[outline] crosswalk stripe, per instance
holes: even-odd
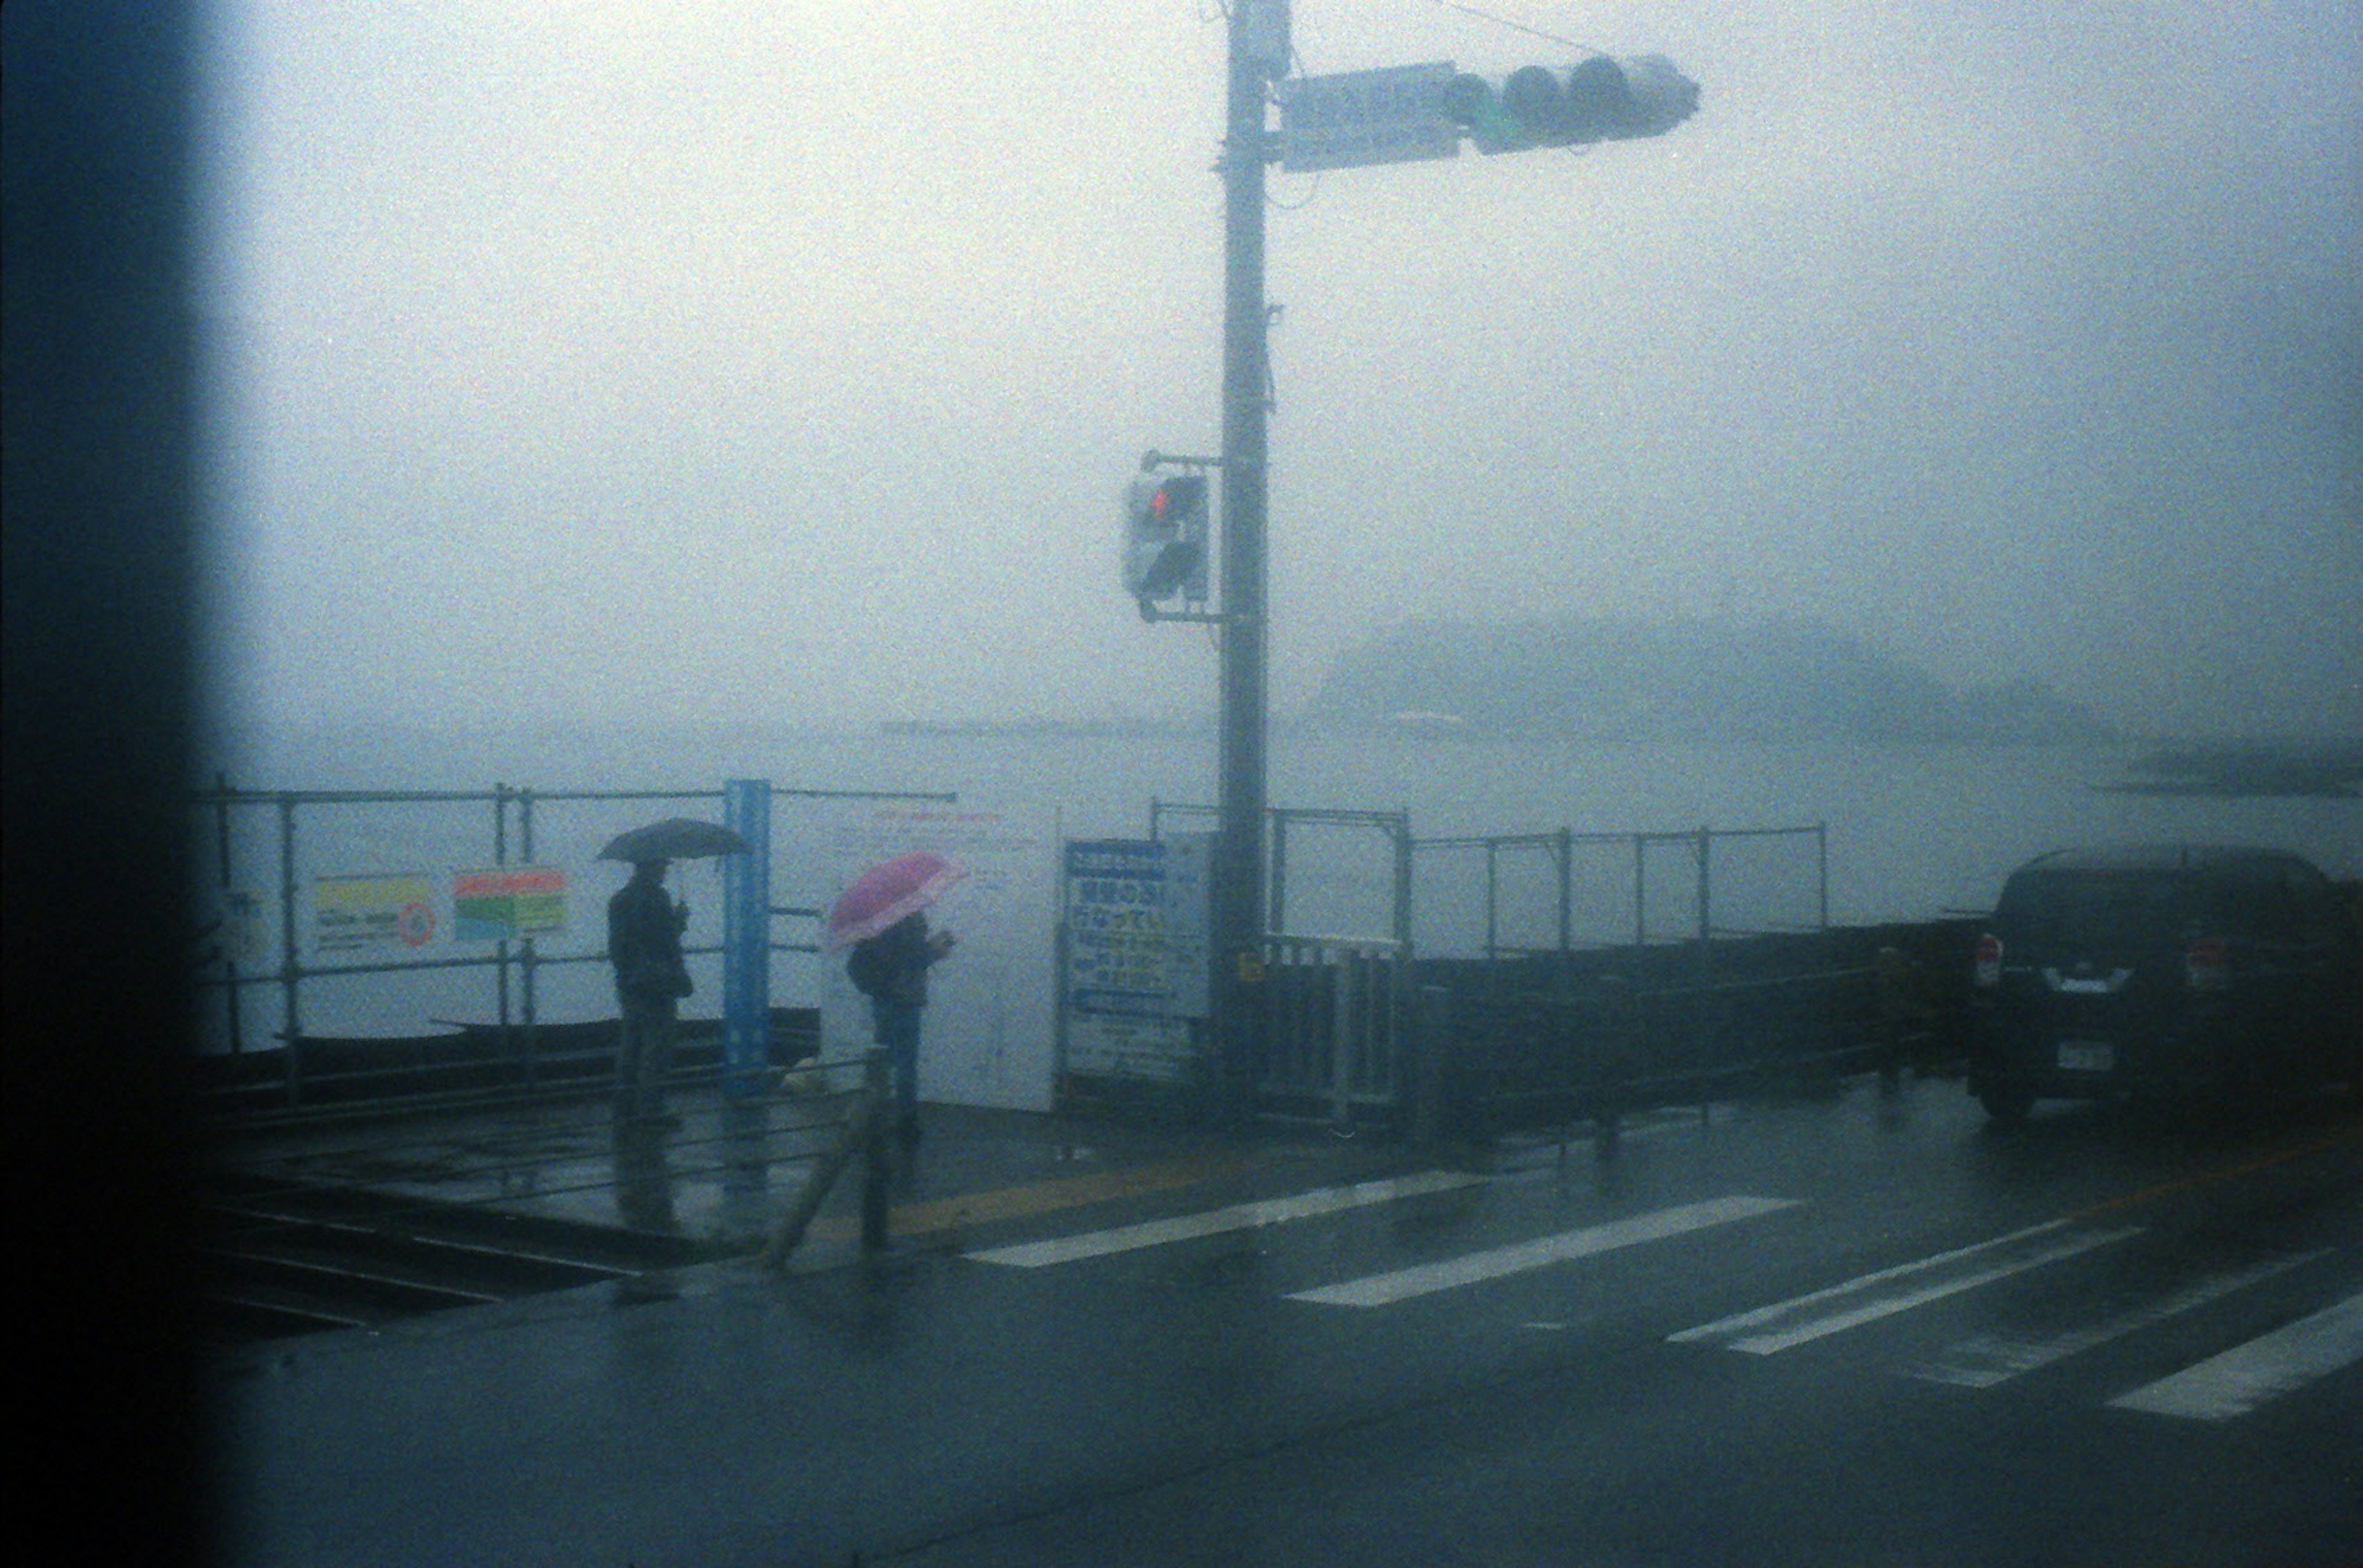
[[[1761,1215],[1795,1206],[1796,1200],[1747,1196],[1729,1196],[1663,1210],[1333,1285],[1291,1294],[1287,1299],[1326,1305],[1371,1307]]]
[[[1246,1203],[1219,1209],[1059,1238],[976,1251],[965,1254],[971,1261],[1022,1267],[1038,1267],[1109,1255],[1148,1247],[1328,1215],[1481,1184],[1488,1178],[1465,1173],[1428,1172],[1399,1177],[1315,1190],[1281,1198]]]
[[[2219,1272],[2193,1281],[2155,1300],[2097,1323],[2046,1335],[1985,1334],[1957,1341],[1931,1362],[1907,1369],[1910,1376],[1959,1386],[1989,1387],[2165,1320],[2328,1254],[2328,1249],[2305,1253],[2279,1255],[2241,1269]]]
[[[2109,1401],[2110,1407],[2194,1419],[2221,1420],[2242,1415],[2269,1400],[2363,1359],[2363,1293]]]
[[[2067,1219],[2055,1221],[1869,1273],[1834,1286],[1670,1335],[1670,1342],[1725,1342],[1729,1349],[1758,1354],[1770,1354],[2136,1235],[2140,1227],[2092,1231],[2076,1229]]]

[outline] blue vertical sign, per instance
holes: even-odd
[[[725,785],[725,823],[749,843],[749,851],[724,857],[723,1003],[723,1046],[726,1083],[730,1093],[745,1095],[760,1090],[760,1071],[767,1064],[770,1024],[770,780],[730,780]]]

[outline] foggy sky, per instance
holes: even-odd
[[[531,718],[780,723],[1212,711],[1216,662],[1202,630],[1143,625],[1115,583],[1117,495],[1142,451],[1219,446],[1221,18],[1212,0],[614,4],[606,0],[235,0],[217,10],[206,130],[213,684],[232,717],[502,725]],[[1956,684],[2034,676],[2137,733],[2363,732],[2363,294],[2357,272],[2363,90],[2357,5],[1681,0],[1581,6],[1502,3],[1481,8],[1613,53],[1666,52],[1703,86],[1699,116],[1657,141],[1271,178],[1273,706],[1300,704],[1339,651],[1401,620],[1556,615],[1810,617],[1873,639]],[[1293,38],[1308,73],[1443,59],[1492,72],[1574,52],[1429,4],[1298,0]]]

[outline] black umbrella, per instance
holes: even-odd
[[[675,817],[646,825],[617,835],[599,852],[598,859],[634,862],[705,858],[749,851],[750,846],[741,835],[727,827],[702,820]]]

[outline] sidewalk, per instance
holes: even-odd
[[[609,1229],[627,1235],[680,1240],[712,1260],[748,1257],[771,1237],[826,1150],[842,1137],[843,1096],[784,1095],[734,1100],[712,1079],[675,1087],[666,1124],[618,1132],[605,1095],[552,1103],[419,1111],[396,1118],[277,1125],[227,1131],[215,1142],[213,1165],[227,1173]],[[1320,1129],[1229,1132],[1137,1126],[1064,1115],[928,1104],[918,1143],[891,1142],[889,1244],[899,1250],[962,1247],[977,1230],[1004,1231],[1032,1217],[1089,1205],[1154,1206],[1159,1194],[1211,1185],[1251,1195],[1257,1171],[1282,1167],[1290,1179],[1353,1181],[1401,1163],[1403,1148],[1374,1138],[1345,1139]],[[841,1266],[859,1259],[862,1163],[857,1157],[838,1177],[788,1265],[798,1273]]]

